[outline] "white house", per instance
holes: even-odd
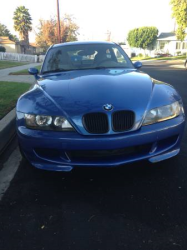
[[[161,51],[165,53],[168,53],[172,55],[183,54],[187,53],[187,35],[184,41],[182,42],[176,38],[176,36],[174,32],[168,32],[166,33],[162,33],[158,36],[156,45],[156,49],[157,51]]]
[[[2,36],[0,38],[0,46],[3,46],[6,50],[6,52],[13,53],[17,53],[19,49],[19,47],[15,42],[10,40],[8,37]]]
[[[165,54],[177,55],[180,54],[182,55],[187,53],[187,35],[184,41],[182,43],[179,39],[178,41],[174,32],[167,32],[165,33],[160,33],[160,34],[155,42],[149,48],[145,50],[138,48],[133,48],[128,45],[128,41],[125,45],[120,46],[125,50],[129,57],[131,57],[132,53],[137,55],[141,54],[140,53],[144,55],[145,54],[151,57],[156,57],[154,56],[158,53]]]
[[[21,41],[15,42],[10,40],[9,37],[4,36],[0,36],[0,46],[3,46],[6,50],[6,52],[10,53],[14,53],[31,54],[36,54],[36,46],[34,46],[31,44],[28,45],[28,44],[23,41],[19,42]]]

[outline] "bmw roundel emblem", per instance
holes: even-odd
[[[104,110],[109,111],[111,111],[113,108],[114,107],[110,104],[107,104],[103,105]]]

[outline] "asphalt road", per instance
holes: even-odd
[[[40,171],[31,167],[23,159],[17,172],[3,198],[0,202],[0,250],[40,250],[44,249],[55,250],[59,249],[90,250],[172,250],[187,249],[187,131],[186,129],[180,156],[154,165],[144,162],[111,169],[80,169],[67,173],[57,173]],[[141,69],[155,78],[173,84],[182,96],[187,111],[187,71],[164,63],[159,63],[155,65],[146,65]],[[7,162],[9,152],[5,154],[0,163]],[[16,147],[16,141],[11,145],[10,152]]]

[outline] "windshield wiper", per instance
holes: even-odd
[[[75,70],[87,70],[100,69],[107,69],[109,67],[102,67],[104,66],[101,67],[97,66],[99,67],[87,68],[80,68]]]
[[[101,66],[98,66],[93,68],[94,69],[106,69],[110,67]]]
[[[61,68],[61,69],[50,70],[42,72],[42,74],[51,73],[60,72],[69,71],[71,70],[66,70]]]
[[[96,66],[98,67],[90,68],[83,68],[78,70],[83,70],[96,69],[123,69],[128,68],[130,67],[120,66],[116,66],[112,67],[106,66],[108,67],[104,66]]]

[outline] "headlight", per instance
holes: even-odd
[[[150,110],[146,113],[146,115],[144,119],[143,125],[148,125],[159,122],[163,121],[177,117],[180,113],[184,113],[183,107],[182,104],[177,101],[169,105],[168,105],[157,108]]]
[[[69,129],[72,128],[71,124],[63,117],[56,117],[54,120],[54,125],[59,128],[65,129]]]
[[[25,119],[26,127],[33,129],[51,130],[64,131],[70,131],[74,130],[70,123],[63,117],[55,117],[43,115],[37,115],[25,114]]]
[[[51,116],[37,115],[35,118],[36,124],[39,126],[45,126],[46,127],[52,124],[52,117]]]

